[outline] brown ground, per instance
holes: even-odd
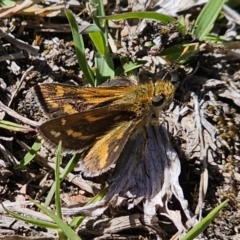
[[[189,204],[189,209],[194,213],[198,204],[199,184],[205,184],[208,178],[208,188],[202,209],[203,217],[226,198],[230,197],[231,201],[205,231],[201,239],[239,239],[240,214],[239,210],[240,198],[239,192],[240,188],[239,160],[240,144],[240,90],[239,57],[230,48],[217,45],[210,44],[188,61],[186,65],[174,71],[175,81],[178,86],[175,97],[176,101],[171,106],[171,114],[166,114],[166,120],[169,126],[168,131],[171,142],[181,161],[180,185]],[[1,19],[1,32],[11,31],[16,40],[24,40],[25,46],[11,41],[12,37],[7,36],[1,37],[0,94],[0,119],[27,125],[35,128],[38,122],[46,121],[32,87],[39,83],[48,82],[70,83],[80,85],[84,84],[82,73],[79,69],[74,51],[71,34],[62,10],[53,17],[46,17],[18,14]],[[43,203],[54,177],[48,165],[40,164],[39,159],[30,163],[27,167],[20,169],[15,168],[16,162],[20,162],[28,151],[26,145],[31,147],[36,139],[36,132],[21,133],[0,129],[0,158],[1,162],[0,181],[0,200],[5,203],[9,201],[16,204],[22,201],[28,200],[28,196]],[[153,54],[141,48],[143,42],[152,41],[163,28],[167,29],[163,47],[175,45],[183,42],[194,42],[191,37],[180,34],[174,26],[169,25],[165,26],[149,22],[142,32],[137,32],[127,24],[119,25],[120,29],[110,29],[113,38],[121,36],[123,45],[114,56],[116,66],[120,55],[133,59],[137,57],[149,61],[147,69],[151,73],[159,71],[159,66],[155,65]],[[92,196],[91,189],[100,189],[108,175],[95,179],[96,183],[80,180],[67,180],[62,183],[61,195],[64,205],[80,204],[82,207]],[[21,222],[12,224],[12,220],[3,212],[0,239],[5,239],[2,235],[14,235],[13,239],[17,239],[15,235],[32,235],[33,240],[41,236],[53,237],[53,232],[46,233],[43,229],[28,226]],[[156,232],[143,227],[135,231],[130,228],[126,231],[118,231],[113,234],[114,239],[141,239],[156,239]],[[88,62],[94,62],[94,50],[87,36],[83,36],[86,42]],[[124,216],[142,214],[141,208],[135,207],[129,212],[124,208],[114,216]],[[52,159],[55,154],[55,149],[47,149],[42,146],[39,155],[45,159]],[[176,229],[164,226],[165,235],[160,233],[162,239],[170,239]],[[118,5],[108,5],[107,13],[113,9],[117,12],[121,10]],[[222,26],[227,27],[225,20],[215,27],[222,31],[226,30]],[[84,10],[83,6],[72,7],[76,14]],[[93,235],[86,236],[84,232],[85,225],[81,230],[85,239],[94,239]],[[78,19],[89,20],[88,13],[83,13]],[[3,104],[15,112],[1,111]],[[208,177],[206,178],[200,173],[208,168]],[[33,120],[32,122],[21,121],[20,116]],[[30,214],[30,209],[35,210],[31,204],[25,204]],[[25,213],[23,206],[17,206],[16,210]],[[103,216],[113,218],[112,212],[108,212]],[[67,155],[63,160],[65,164],[71,156]],[[73,172],[81,180],[80,172]],[[203,167],[206,154],[207,166]],[[131,26],[136,27],[136,22],[131,22]],[[39,46],[39,51],[34,45]],[[103,236],[102,231],[98,236]]]

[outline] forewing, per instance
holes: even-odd
[[[115,87],[108,87],[92,88],[74,86],[61,84],[56,84],[53,83],[49,84],[40,84],[35,86],[35,91],[41,105],[46,113],[52,117],[66,116],[72,114],[92,110],[90,109],[104,107],[111,105],[115,101],[124,97],[128,88],[123,86]]]
[[[73,151],[80,152],[88,148],[99,138],[106,135],[109,131],[114,131],[115,126],[119,126],[118,125],[135,119],[135,113],[125,110],[120,110],[105,108],[101,108],[79,113],[77,113],[70,115],[53,119],[42,124],[38,129],[40,135],[46,142],[50,143],[57,145],[61,139],[64,148]]]

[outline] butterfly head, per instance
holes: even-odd
[[[173,84],[171,82],[167,81],[156,81],[154,87],[154,93],[152,99],[152,105],[154,109],[158,109],[158,111],[160,111],[167,107],[173,100],[173,99],[175,92],[175,88]]]

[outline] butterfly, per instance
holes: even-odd
[[[35,92],[45,112],[49,115],[50,119],[38,127],[38,132],[41,138],[51,145],[57,145],[61,140],[63,148],[73,152],[84,152],[82,163],[84,175],[92,177],[97,176],[106,171],[116,162],[126,143],[138,130],[150,124],[159,124],[159,118],[161,111],[171,103],[173,99],[175,91],[174,85],[169,81],[165,81],[160,79],[155,81],[150,80],[137,84],[133,84],[129,78],[118,78],[110,81],[110,86],[90,87],[83,87],[54,83],[39,84],[35,86]]]

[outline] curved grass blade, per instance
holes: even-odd
[[[108,35],[108,27],[107,22],[105,19],[96,17],[99,16],[104,17],[105,15],[104,7],[103,2],[102,0],[92,0],[92,1],[97,7],[93,14],[93,21],[101,30],[101,32],[90,33],[89,35],[94,44],[98,51],[96,55],[95,56],[96,78],[97,84],[95,85],[99,85],[108,80],[114,77],[114,66],[112,58],[109,50]]]
[[[183,44],[174,46],[167,48],[160,52],[159,56],[160,56],[167,60],[171,62],[176,62],[174,63],[182,64],[186,63],[189,59],[199,53],[199,43],[192,43],[190,44]]]
[[[133,12],[129,13],[119,14],[108,16],[102,17],[98,17],[108,20],[121,20],[137,18],[138,19],[152,19],[161,22],[165,23],[176,22],[176,19],[172,17],[170,17],[166,15],[154,12]]]
[[[49,222],[35,219],[27,217],[21,215],[11,211],[4,207],[3,203],[2,205],[3,209],[10,215],[15,218],[26,222],[34,225],[37,226],[45,228],[47,228],[55,230],[59,230],[59,227],[54,223]]]
[[[114,77],[115,75],[115,73],[113,69],[112,59],[108,54],[105,56],[103,56],[98,53],[95,56],[96,75],[96,79],[97,85],[99,85],[108,80]]]
[[[217,18],[222,8],[225,1],[226,0],[209,0],[205,6],[203,8],[195,22],[195,27],[192,33],[200,40],[203,40],[205,36],[209,33],[213,26],[213,24]]]
[[[34,143],[31,148],[21,161],[15,166],[15,169],[19,169],[25,166],[31,162],[34,158],[36,155],[38,151],[41,147],[42,144],[40,140],[38,138]]]
[[[129,61],[125,62],[125,63],[121,61],[122,63],[122,65],[115,70],[115,76],[120,76],[127,73],[134,71],[134,70],[139,68],[146,63],[148,62],[144,60],[136,60],[135,62]]]
[[[94,74],[88,64],[85,55],[85,50],[84,43],[82,37],[79,33],[78,30],[78,26],[76,21],[73,15],[69,10],[65,10],[65,13],[68,19],[71,29],[75,47],[75,49],[79,65],[84,74],[85,77],[88,82],[89,83],[93,86],[95,86],[95,79]]]
[[[182,239],[183,240],[192,240],[194,239],[206,229],[211,222],[219,213],[228,202],[230,200],[225,200],[225,201],[215,208],[203,219],[187,233]]]
[[[60,192],[60,172],[61,156],[62,146],[62,142],[60,141],[58,145],[58,146],[56,154],[56,159],[55,176],[55,181],[56,185],[55,190],[55,198],[56,212],[58,217],[62,219],[61,205]]]
[[[91,199],[85,206],[101,201],[105,196],[109,189],[108,187],[104,189]],[[74,229],[76,229],[82,222],[85,218],[85,216],[79,216],[77,217],[76,217],[71,221],[70,226]]]
[[[1,120],[0,121],[0,128],[2,128],[13,131],[26,133],[30,132],[35,131],[35,130],[27,126],[20,125],[9,121]]]
[[[79,161],[81,155],[80,153],[76,153],[70,160],[60,175],[60,181],[64,180],[69,173],[73,170]],[[56,186],[56,182],[55,181],[52,185],[50,190],[46,198],[44,205],[45,207],[49,206],[50,202],[51,202],[53,197],[55,193]]]
[[[69,225],[63,221],[60,217],[56,215],[46,208],[34,201],[33,201],[36,206],[53,220],[64,233],[68,238],[68,239],[75,240],[81,240],[81,239]]]

